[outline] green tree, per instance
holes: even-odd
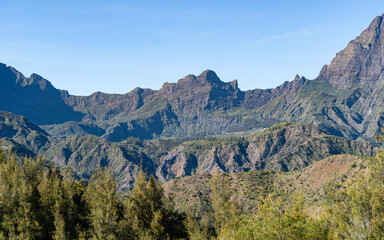
[[[224,176],[213,175],[210,182],[211,186],[211,195],[212,203],[215,219],[214,225],[216,230],[217,238],[220,239],[231,239],[230,236],[232,236],[234,232],[234,227],[237,220],[237,208],[236,204],[232,201],[232,192],[231,192],[229,179]]]
[[[184,224],[190,240],[208,240],[212,238],[213,234],[209,227],[210,225],[210,221],[209,219],[210,217],[206,215],[210,213],[207,212],[199,218],[193,214],[190,210],[186,210],[186,218],[184,222]]]
[[[90,218],[91,232],[92,239],[105,240],[112,240],[117,239],[118,233],[119,218],[119,214],[118,210],[120,209],[119,205],[120,205],[116,191],[116,182],[109,170],[99,169],[96,173],[92,175],[91,179],[87,188],[85,196],[88,204],[89,204],[90,213],[89,220]]]
[[[330,203],[330,220],[332,237],[336,239],[384,239],[384,185],[384,154],[381,149],[375,158],[368,158],[368,170],[366,174],[362,174],[344,186],[340,184],[334,183],[329,186],[327,190],[327,198]]]
[[[128,223],[132,228],[136,239],[165,239],[169,238],[174,239],[182,238],[186,237],[186,232],[183,224],[184,218],[183,216],[174,211],[174,209],[172,201],[164,197],[164,192],[161,184],[152,176],[151,176],[147,182],[147,176],[142,169],[140,170],[136,179],[135,185],[127,202],[126,218]]]

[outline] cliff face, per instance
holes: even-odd
[[[382,75],[384,67],[383,56],[384,58],[384,34],[383,15],[382,15],[375,18],[368,28],[362,32],[360,36],[350,42],[346,48],[338,53],[329,66],[325,65],[319,75],[319,78],[323,78],[329,81],[331,85],[338,89],[344,89],[359,86],[365,88],[375,88],[383,86],[383,77]]]
[[[374,155],[374,149],[369,143],[352,141],[344,138],[328,135],[317,127],[312,125],[297,125],[290,123],[284,123],[272,127],[259,133],[245,137],[237,138],[212,139],[187,142],[174,149],[160,159],[160,164],[156,172],[157,175],[164,183],[174,178],[187,176],[193,173],[200,174],[207,173],[230,172],[246,172],[252,170],[260,170],[265,169],[283,171],[291,171],[301,169],[315,162],[332,155],[343,154]]]

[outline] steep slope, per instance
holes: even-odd
[[[247,172],[251,170],[269,169],[287,171],[301,169],[326,157],[337,154],[355,154],[372,156],[376,150],[369,143],[350,140],[344,138],[328,135],[317,127],[312,125],[298,125],[291,123],[283,123],[249,136],[241,137],[208,138],[203,140],[179,139],[169,140],[142,140],[130,137],[123,141],[117,143],[108,141],[94,135],[72,136],[62,139],[58,139],[51,137],[44,131],[24,117],[0,111],[0,141],[2,148],[11,148],[19,150],[21,156],[27,155],[32,156],[39,154],[63,168],[68,167],[79,177],[86,179],[99,167],[110,167],[118,181],[119,190],[123,190],[131,188],[137,172],[141,167],[150,174],[155,175],[165,182],[180,177],[201,173],[234,172]]]
[[[384,56],[384,42],[383,33],[384,35],[383,15],[382,15],[375,18],[367,29],[362,32],[362,34],[350,42],[346,48],[338,53],[329,66],[325,65],[318,77],[329,81],[334,88],[341,89],[352,88],[356,86],[373,89],[374,88],[381,88],[383,85],[383,68],[384,64],[383,60]]]
[[[254,112],[257,119],[267,119],[271,122],[291,121],[302,124],[313,124],[334,135],[346,137],[352,139],[366,139],[373,142],[374,137],[378,134],[384,122],[384,105],[382,97],[384,93],[384,83],[383,74],[384,64],[382,60],[384,51],[383,15],[377,17],[361,35],[349,43],[347,47],[336,55],[329,66],[324,66],[316,80],[309,80],[297,78],[289,84],[298,87],[290,87],[288,91],[282,92],[273,98],[265,91],[259,91],[259,97],[252,104],[246,105],[249,109],[255,107]],[[263,104],[256,105],[260,98]],[[283,88],[284,84],[276,89]]]
[[[70,106],[66,105],[61,96],[60,92],[55,88],[46,80],[37,74],[33,74],[28,78],[24,77],[21,73],[14,69],[3,64],[0,64],[0,81],[1,85],[0,92],[0,110],[14,113],[26,116],[34,122],[41,125],[48,124],[62,123],[71,120],[76,121],[80,121],[83,115],[83,114],[74,111]]]
[[[118,182],[118,186],[119,190],[125,190],[131,188],[134,182],[134,180],[141,166],[150,174],[154,172],[155,167],[152,161],[144,152],[142,147],[134,142],[130,143],[126,141],[119,143],[111,143],[103,139],[101,139],[91,135],[85,136],[72,136],[56,142],[52,142],[49,148],[45,151],[44,156],[62,168],[68,167],[74,171],[74,173],[84,179],[89,179],[93,172],[100,167],[110,167],[113,171],[115,177]]]
[[[178,177],[182,177],[196,173],[239,172],[246,172],[252,170],[269,169],[283,171],[289,171],[301,169],[328,156],[339,154],[353,154],[373,156],[375,151],[373,147],[366,142],[358,142],[339,137],[328,135],[317,127],[310,125],[298,125],[290,123],[285,123],[276,125],[259,133],[245,137],[235,138],[211,139],[186,142],[175,148],[166,155],[160,159],[160,165],[156,172],[157,176],[164,182]]]
[[[95,93],[88,97],[72,96],[62,91],[62,96],[66,103],[76,110],[87,115],[82,120],[95,122],[106,131],[105,138],[112,141],[120,141],[129,136],[139,137],[143,139],[154,138],[214,135],[229,132],[246,131],[270,126],[281,121],[276,119],[266,119],[254,110],[283,95],[292,99],[307,80],[298,76],[291,82],[286,82],[275,89],[262,90],[258,89],[244,92],[239,89],[236,80],[226,83],[221,81],[213,71],[207,70],[197,76],[189,75],[181,79],[176,83],[165,83],[160,90],[155,91],[148,89],[142,89],[138,88],[126,94],[113,94]],[[44,128],[54,135],[60,137],[62,132],[71,132],[66,124],[48,126]]]
[[[137,88],[126,94],[107,94],[99,92],[86,97],[78,96],[72,96],[64,92],[62,95],[67,104],[76,110],[88,114],[90,119],[103,120],[107,120],[112,118],[121,113],[129,113],[134,112],[146,104],[160,99],[164,99],[171,104],[177,114],[189,115],[205,109],[216,109],[223,108],[227,109],[238,105],[243,99],[244,92],[239,91],[236,80],[229,83],[225,83],[220,80],[214,72],[210,70],[206,70],[198,76],[189,75],[181,79],[176,83],[164,83],[160,90],[156,91],[149,89],[145,89]]]
[[[80,136],[73,136],[63,139],[56,139],[51,137],[43,130],[31,122],[27,118],[12,113],[0,111],[0,145],[3,150],[10,150],[21,157],[27,156],[32,157],[40,155],[53,162],[58,166],[63,168],[68,167],[78,176],[84,179],[88,179],[97,168],[109,166],[112,170],[119,183],[118,186],[121,191],[130,188],[134,181],[137,172],[141,165],[150,175],[155,172],[156,166],[152,159],[158,158],[178,142],[162,140],[155,143],[147,142],[143,142],[137,139],[131,138],[129,140],[118,143],[111,143],[105,140],[92,135]]]
[[[7,112],[0,111],[0,136],[3,146],[7,145],[6,146],[21,155],[25,154],[29,156],[34,155],[43,151],[50,143],[49,136],[46,132],[31,122],[25,117],[14,114]]]
[[[343,183],[365,173],[366,167],[366,162],[364,157],[353,155],[334,155],[317,162],[301,170],[292,172],[267,171],[263,170],[246,172],[247,173],[219,173],[218,176],[222,178],[227,178],[230,182],[230,189],[233,196],[233,200],[237,202],[244,212],[255,213],[257,210],[257,201],[269,194],[274,194],[280,196],[284,199],[289,198],[294,192],[301,192],[304,196],[305,203],[306,207],[310,207],[310,213],[318,206],[324,205],[325,201],[325,188],[330,183],[334,181]],[[192,209],[198,215],[204,214],[212,209],[210,194],[211,194],[210,180],[212,176],[211,174],[196,174],[196,175],[179,178],[173,180],[165,184],[165,192],[168,196],[172,196],[176,204],[176,207],[183,210]]]
[[[172,107],[164,99],[160,99],[149,103],[131,114],[122,113],[117,116],[106,123],[103,123],[107,130],[102,137],[110,141],[118,142],[129,137],[136,137],[142,139],[150,139],[162,137],[172,137],[178,134],[183,136],[185,135],[180,127],[180,124],[178,120],[178,116],[174,113]]]

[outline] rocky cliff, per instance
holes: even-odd
[[[226,172],[247,172],[253,170],[263,170],[268,169],[285,171],[298,170],[326,157],[338,154],[353,154],[373,156],[375,152],[375,148],[367,142],[360,142],[330,135],[312,125],[298,125],[291,123],[283,123],[245,137],[238,137],[210,138],[198,140],[184,139],[162,140],[142,140],[132,137],[120,142],[111,142],[94,135],[70,136],[63,139],[57,139],[50,136],[44,131],[24,117],[5,112],[0,112],[0,143],[3,149],[10,148],[22,157],[26,155],[31,156],[41,155],[61,168],[69,167],[79,178],[87,180],[98,167],[110,167],[117,181],[120,190],[125,190],[131,188],[135,180],[138,171],[141,167],[149,174],[153,174],[164,182],[177,178],[196,174]]]

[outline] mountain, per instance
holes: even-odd
[[[0,111],[0,130],[1,142],[3,147],[9,148],[20,155],[35,156],[43,151],[49,142],[49,136],[46,132],[23,116],[18,115],[6,112]]]
[[[161,158],[159,167],[157,169],[156,174],[164,183],[175,178],[196,174],[227,172],[247,172],[253,170],[262,170],[264,169],[282,171],[292,171],[301,169],[331,155],[344,154],[352,154],[373,156],[376,150],[367,142],[358,142],[335,136],[329,135],[314,125],[298,125],[290,123],[281,123],[255,134],[244,137],[222,138],[211,138],[203,140],[191,141],[186,142],[174,148],[166,155]]]
[[[87,180],[98,167],[110,167],[118,183],[119,190],[129,189],[133,186],[137,173],[140,168],[166,182],[176,178],[197,174],[225,172],[247,172],[253,170],[270,170],[289,171],[301,169],[326,157],[338,154],[353,154],[373,156],[376,150],[372,145],[367,142],[350,140],[345,138],[330,135],[313,125],[298,125],[291,123],[282,123],[250,135],[242,137],[228,137],[200,139],[174,139],[142,140],[132,137],[120,142],[112,142],[94,135],[72,136],[61,139],[54,138],[24,117],[5,112],[0,112],[0,143],[3,148],[12,148],[20,157],[25,155],[32,156],[41,155],[61,168],[69,168],[80,178]]]
[[[11,112],[21,115],[27,116],[32,121],[40,125],[56,123],[62,123],[71,120],[76,121],[80,121],[83,114],[79,112],[75,112],[71,107],[67,105],[61,97],[60,91],[53,87],[51,83],[40,76],[36,74],[32,74],[29,78],[24,77],[22,74],[12,67],[8,67],[4,64],[0,64],[0,80],[1,84],[0,93],[0,110]]]
[[[287,81],[273,89],[259,89],[243,91],[238,88],[237,80],[226,82],[221,81],[214,71],[207,70],[198,75],[188,75],[174,83],[166,83],[158,90],[136,88],[127,94],[109,94],[98,92],[88,96],[74,96],[65,91],[54,88],[50,82],[35,74],[27,78],[13,68],[0,65],[0,80],[3,86],[0,90],[0,110],[7,111],[26,116],[54,137],[93,134],[116,143],[130,137],[136,137],[142,139],[156,139],[160,138],[217,135],[258,130],[280,122],[293,122],[301,124],[314,124],[330,134],[355,139],[364,139],[372,142],[384,123],[384,106],[382,97],[384,93],[382,72],[384,68],[382,59],[384,55],[383,15],[375,18],[368,28],[362,32],[360,36],[350,42],[345,49],[339,52],[329,65],[325,65],[316,79],[310,80],[297,75],[293,81]]]
[[[345,49],[338,53],[329,66],[325,65],[320,73],[319,77],[328,80],[332,86],[338,89],[342,89],[353,88],[357,86],[371,89],[383,87],[383,75],[382,77],[384,62],[383,64],[384,52],[384,40],[383,36],[384,27],[383,22],[384,14],[375,18],[366,30],[363,31],[362,34],[355,39],[351,41]]]
[[[241,91],[238,87],[237,80],[228,83],[222,82],[212,70],[207,70],[197,76],[189,75],[181,79],[176,83],[165,83],[158,91],[137,88],[126,94],[106,94],[98,92],[87,97],[62,94],[64,101],[75,110],[87,114],[83,121],[96,123],[105,130],[104,138],[113,141],[120,141],[130,136],[146,139],[159,138],[214,135],[229,132],[245,131],[267,127],[281,121],[274,119],[266,119],[254,110],[285,94],[289,98],[293,98],[299,88],[308,80],[298,77],[293,82],[286,82],[276,89]],[[43,128],[47,130],[55,136],[61,137],[57,130],[63,128],[63,124]]]

